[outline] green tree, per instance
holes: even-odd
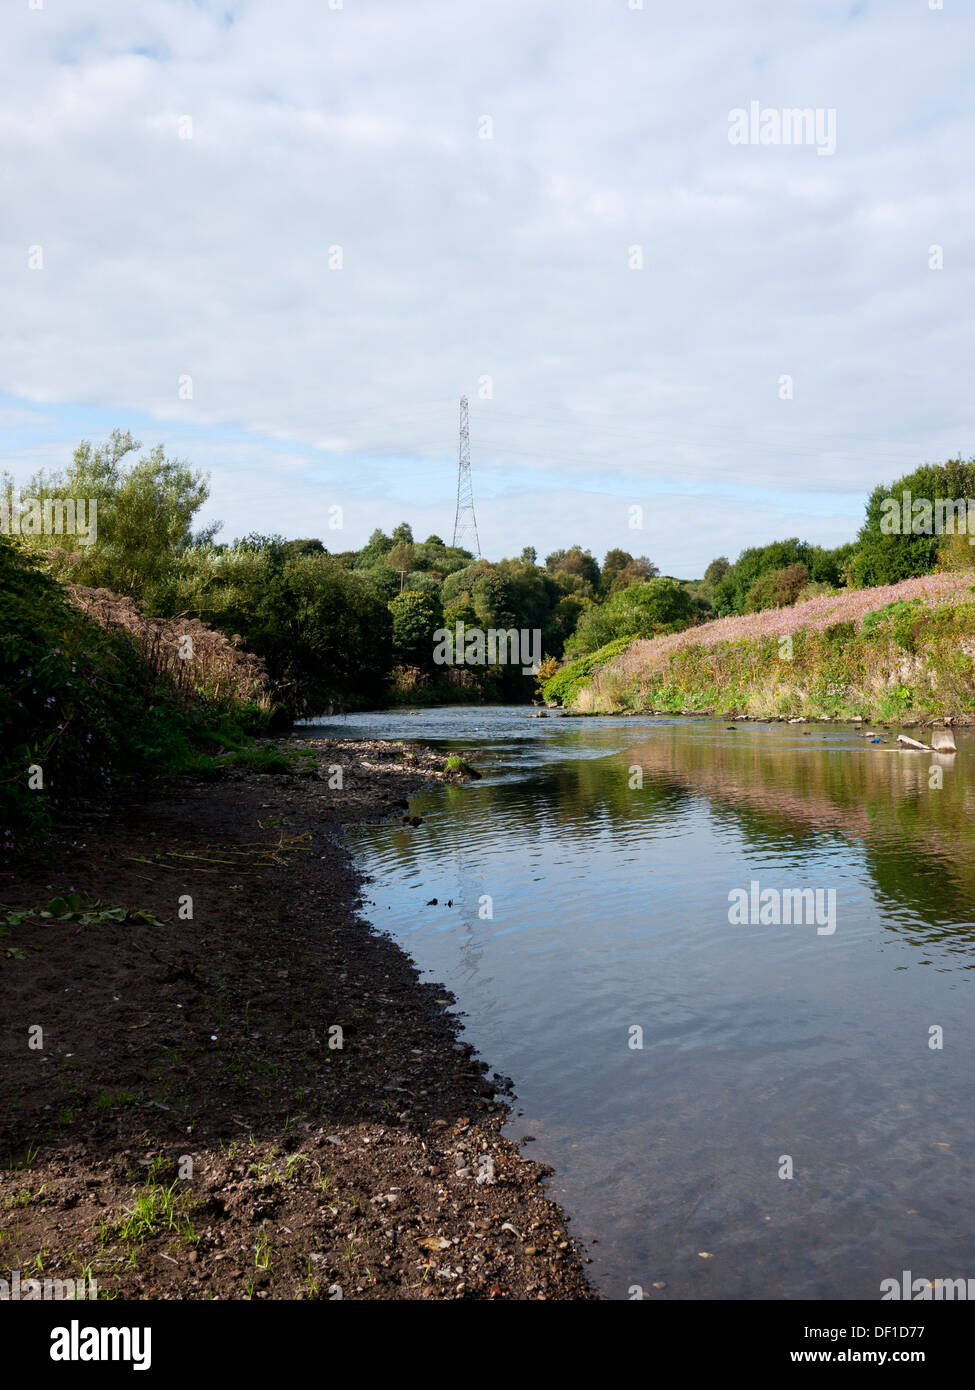
[[[193,522],[210,495],[206,477],[181,460],[166,458],[162,444],[132,464],[127,458],[142,446],[129,433],[114,430],[104,444],[96,448],[86,440],[75,449],[71,464],[64,471],[41,470],[30,479],[24,494],[42,500],[46,498],[93,499],[97,505],[97,538],[93,544],[81,545],[66,536],[58,558],[57,570],[76,583],[106,588],[151,601],[153,589],[192,544],[211,542],[219,526],[214,524],[194,537]],[[35,552],[52,549],[50,536],[33,536],[25,542]],[[5,476],[5,490],[11,491],[13,480]]]
[[[841,560],[845,547],[833,552],[795,538],[785,540],[743,550],[734,564],[713,587],[713,606],[719,617],[745,613],[748,594],[763,575],[797,565],[806,565],[811,580],[838,586],[842,581]]]
[[[931,572],[937,567],[939,552],[944,544],[944,534],[937,534],[935,503],[975,499],[975,457],[966,461],[959,457],[938,465],[926,464],[892,483],[889,487],[877,486],[867,502],[866,516],[855,543],[855,551],[849,563],[850,581],[860,587],[894,583],[906,578]],[[910,494],[907,518],[903,516],[905,492]],[[896,514],[884,503],[889,497],[897,504]],[[893,530],[887,518],[896,516],[899,529]]]
[[[385,558],[385,562],[388,567],[397,572],[404,571],[409,573],[415,566],[415,548],[413,544],[404,540],[397,540]]]
[[[677,580],[666,577],[656,577],[615,592],[603,605],[591,604],[581,612],[575,632],[565,643],[565,656],[570,660],[586,655],[615,640],[627,637],[649,637],[664,632],[681,630],[697,620],[698,610],[692,598]]]
[[[614,578],[626,569],[633,561],[633,556],[628,552],[618,548],[608,550],[604,558],[601,569],[601,587],[604,593],[609,594]]]
[[[657,576],[659,572],[656,566],[645,556],[634,557],[621,549],[608,551],[603,563],[600,584],[600,590],[603,595],[609,595],[637,583]]]
[[[372,532],[366,545],[358,553],[357,568],[365,569],[371,568],[383,562],[385,557],[392,548],[394,541],[378,528]]]
[[[598,593],[600,581],[600,567],[589,550],[584,550],[577,544],[566,550],[556,550],[546,557],[545,567],[554,577],[564,592],[572,592],[584,597],[592,597]]]
[[[223,554],[200,549],[187,558],[170,599],[175,611],[195,611],[205,621],[230,634],[239,634],[245,647],[262,658],[281,702],[294,717],[319,714],[329,703],[352,707],[381,704],[390,669],[392,620],[386,597],[371,587],[369,574],[350,570],[325,553],[290,555],[280,538],[251,536]]]
[[[431,669],[433,664],[434,633],[442,624],[442,615],[439,603],[433,595],[417,590],[409,590],[395,597],[389,605],[392,618],[392,659],[402,665]]]
[[[726,556],[719,556],[710,562],[704,573],[704,581],[713,588],[725,578],[731,568],[730,562]]]

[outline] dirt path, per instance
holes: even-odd
[[[545,1168],[522,1157],[499,1133],[506,1107],[445,1010],[443,990],[421,983],[407,955],[357,916],[359,881],[338,833],[345,822],[405,814],[407,795],[430,780],[449,780],[438,754],[414,746],[315,740],[304,743],[303,771],[277,775],[232,772],[216,782],[166,780],[123,794],[110,812],[94,807],[59,835],[44,860],[0,872],[0,1163],[0,1276],[96,1278],[100,1293],[128,1298],[590,1298],[562,1212],[544,1196]],[[43,917],[32,911],[60,896],[67,915]]]

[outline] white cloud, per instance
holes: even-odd
[[[542,527],[600,550],[617,541],[592,479],[604,478],[606,508],[623,492],[663,481],[784,489],[774,533],[803,531],[805,504],[788,492],[862,492],[919,461],[973,448],[968,317],[975,279],[967,235],[975,207],[967,160],[975,131],[965,74],[973,17],[898,0],[861,11],[833,2],[777,12],[757,0],[729,9],[717,0],[630,11],[623,0],[497,0],[474,6],[443,0],[347,0],[340,11],[315,0],[211,4],[171,0],[80,0],[8,14],[0,134],[4,321],[0,387],[15,398],[110,408],[122,427],[138,415],[199,427],[201,467],[214,425],[249,434],[248,463],[214,472],[214,513],[231,518],[245,485],[270,530],[307,532],[300,459],[328,472],[337,501],[373,486],[371,513],[385,515],[382,454],[443,464],[443,490],[413,499],[417,516],[449,513],[457,395],[468,392],[484,547],[495,555],[530,542],[515,508],[490,509],[491,484],[518,466],[562,481],[557,492],[525,490],[522,509]],[[754,99],[767,106],[835,107],[838,152],[820,159],[813,148],[731,147],[727,112]],[[707,562],[710,539],[661,529],[663,567],[687,573]],[[928,247],[944,245],[945,270],[928,270]],[[289,467],[261,439],[294,445]],[[794,377],[795,400],[778,400],[781,375]],[[28,247],[43,247],[44,270],[28,270]],[[643,247],[644,270],[626,268],[630,246]],[[178,381],[192,376],[193,401],[178,399]],[[477,138],[482,116],[493,119],[493,140]],[[493,378],[493,400],[477,398],[482,378]]]

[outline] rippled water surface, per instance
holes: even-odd
[[[973,1202],[975,986],[975,740],[963,732],[954,758],[900,753],[827,725],[727,725],[706,720],[531,718],[525,708],[450,708],[410,714],[392,711],[334,719],[315,727],[331,735],[413,739],[473,755],[485,779],[462,789],[432,786],[413,800],[424,825],[365,827],[351,836],[359,861],[372,877],[370,915],[408,949],[423,971],[455,991],[469,1038],[492,1068],[513,1078],[519,1101],[507,1133],[536,1137],[527,1151],[556,1168],[551,1188],[594,1258],[589,1273],[602,1294],[623,1299],[636,1284],[654,1298],[876,1298],[885,1277],[975,1277],[975,1206]],[[754,880],[765,887],[836,889],[836,927],[729,924],[729,892]],[[943,1049],[929,1047],[932,1027],[943,1028]],[[794,1161],[793,1179],[778,1176],[785,1155]]]

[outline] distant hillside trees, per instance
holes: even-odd
[[[760,579],[773,572],[790,569],[794,580],[798,572],[794,567],[803,566],[806,572],[806,581],[838,587],[843,581],[844,569],[854,546],[850,544],[833,549],[826,549],[795,538],[745,549],[714,586],[712,603],[717,616],[732,616],[751,611],[748,606],[749,596]],[[759,590],[760,599],[765,590]]]
[[[691,625],[698,617],[698,606],[680,582],[673,578],[657,577],[615,591],[605,603],[589,605],[581,614],[575,631],[565,644],[565,656],[572,660],[587,655],[613,641],[625,637],[641,638],[679,630]]]
[[[922,466],[889,485],[875,488],[868,501],[865,521],[858,535],[849,568],[850,583],[857,587],[888,584],[933,571],[944,557],[953,553],[950,535],[938,534],[934,523],[937,517],[936,503],[975,498],[975,458],[965,461],[958,457],[943,464]],[[910,494],[907,504],[907,515],[899,517],[899,531],[890,529],[891,507],[884,507],[885,499],[894,498],[903,514],[906,494]]]
[[[609,595],[637,583],[656,577],[659,573],[658,568],[645,556],[633,557],[630,553],[620,549],[611,549],[604,558],[601,572],[600,591],[603,596]]]
[[[436,594],[413,588],[396,596],[389,605],[392,621],[392,659],[397,664],[431,670],[436,630],[441,627],[443,616],[440,602]]]

